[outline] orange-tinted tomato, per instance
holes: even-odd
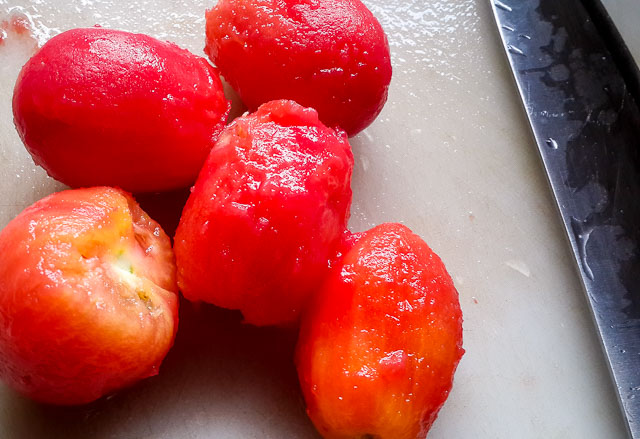
[[[311,302],[301,321],[301,331],[297,351],[297,368],[309,415],[320,433],[326,438],[344,439],[351,438],[412,439],[425,436],[451,389],[454,372],[462,355],[462,317],[456,290],[440,259],[421,239],[404,226],[397,224],[382,224],[360,235]]]
[[[174,259],[169,239],[158,225],[143,212],[130,195],[112,188],[99,187],[64,191],[48,196],[23,211],[0,232],[0,378],[12,388],[38,401],[55,404],[77,404],[89,402],[158,372],[158,368],[173,342],[178,320],[178,306]]]

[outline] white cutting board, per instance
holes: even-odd
[[[387,30],[392,50],[394,75],[387,105],[376,123],[352,140],[356,162],[351,227],[359,231],[385,221],[402,221],[423,237],[444,259],[457,285],[464,314],[464,345],[467,352],[459,366],[452,392],[430,434],[430,439],[539,438],[586,439],[623,438],[624,429],[610,379],[564,236],[502,52],[486,0],[435,1],[417,0],[400,1],[372,0],[367,2]],[[183,304],[178,339],[157,377],[124,392],[85,407],[57,408],[34,404],[0,385],[0,438],[317,438],[305,415],[291,358],[296,334],[241,325],[237,313]],[[204,11],[214,0],[98,1],[0,0],[0,22],[8,11],[27,13],[37,42],[68,28],[96,24],[149,34],[175,42],[201,55],[204,44]],[[10,33],[0,47],[0,228],[30,203],[62,187],[34,166],[13,129],[10,102],[17,71],[36,45],[31,38]]]

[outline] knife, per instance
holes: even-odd
[[[640,110],[640,76],[630,54],[599,0],[492,0],[492,7],[500,35],[563,223],[617,392],[630,437],[640,439]]]

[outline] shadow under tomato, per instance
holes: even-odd
[[[137,438],[319,438],[306,415],[293,362],[296,332],[274,328],[258,328],[243,324],[239,313],[220,309],[209,305],[192,304],[181,300],[180,326],[174,347],[165,360],[158,376],[142,381],[135,386],[90,404],[76,407],[56,407],[34,403],[4,388],[0,390],[0,406],[8,408],[0,413],[0,436],[14,439]]]
[[[155,193],[145,193],[133,194],[136,200],[144,211],[153,219],[160,224],[167,235],[173,239],[177,227],[184,207],[190,194],[190,188],[184,188],[167,192]]]

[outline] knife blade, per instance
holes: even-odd
[[[630,437],[640,439],[640,116],[639,105],[640,77],[632,58],[598,0],[492,0],[492,7],[502,42],[560,214],[617,392]]]

